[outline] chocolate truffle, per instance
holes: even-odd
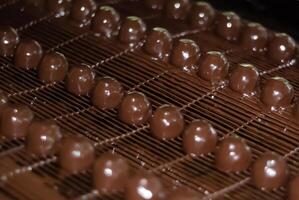
[[[271,152],[272,153],[267,153],[263,155],[258,159],[255,162],[252,169],[251,174],[251,178],[252,182],[255,186],[264,190],[269,190],[276,189],[280,187],[286,182],[288,175],[288,167],[286,161],[280,156],[275,153]]]
[[[224,12],[219,14],[217,22],[216,31],[218,34],[220,36],[225,39],[230,41],[234,41],[238,39],[240,30],[241,28],[241,21],[239,16],[233,12]]]
[[[95,4],[94,0],[73,0],[71,8],[71,14],[70,12],[71,19],[81,24],[85,24],[89,22],[91,20],[92,16],[96,9],[96,2]]]
[[[107,192],[112,192],[119,191],[123,190],[125,186],[129,176],[129,165],[127,161],[128,160],[126,160],[120,156],[112,153],[105,153],[104,155],[100,156],[100,157],[96,162],[94,165],[93,178],[94,186],[97,190]]]
[[[268,37],[268,33],[266,29],[261,24],[255,23],[248,23],[243,29],[241,36],[241,40],[242,46],[246,49],[254,51],[263,51],[267,43]]]
[[[46,54],[45,54],[42,59],[39,65],[38,72],[38,76],[41,81],[46,82],[56,82],[64,80],[65,77],[68,70],[68,62],[64,55],[58,52],[50,52]]]
[[[193,40],[187,39],[179,39],[177,42],[176,40],[173,50],[171,54],[171,63],[177,67],[181,68],[186,72],[192,72],[196,71],[198,58],[200,57],[200,50],[198,46]]]
[[[116,79],[108,77],[104,77],[100,79],[99,79],[93,91],[92,96],[92,101],[93,105],[101,109],[109,109],[116,108],[120,103],[124,95],[124,90],[122,86]]]
[[[169,200],[198,200],[199,198],[199,193],[198,195],[195,191],[185,188],[179,188],[174,191],[173,191],[168,195],[166,199]]]
[[[138,17],[134,16],[128,16],[124,21],[121,26],[119,33],[119,37],[120,41],[127,44],[136,43],[141,41],[145,35],[146,30],[146,26],[142,19]]]
[[[228,137],[223,139],[217,147],[216,149],[215,156],[215,160],[216,168],[221,171],[226,172],[238,172],[243,171],[247,169],[251,163],[252,158],[252,154],[250,148],[245,142],[245,141],[239,138],[235,137]]]
[[[285,79],[281,77],[274,77],[267,80],[266,81],[262,88],[260,96],[260,100],[266,108],[270,109],[271,111],[275,111],[286,108],[286,107],[290,106],[294,96],[294,90],[291,84]]]
[[[167,61],[170,52],[172,47],[172,38],[170,34],[166,29],[158,27],[156,27],[152,29],[152,30],[149,34],[146,41],[145,45],[145,49],[148,54],[154,57],[164,61]]]
[[[23,39],[25,40],[21,40],[17,47],[15,54],[14,61],[16,67],[18,67],[26,69],[35,69],[38,65],[42,57],[43,52],[42,49],[42,48],[38,42],[34,40],[30,39]]]
[[[94,161],[95,157],[95,152],[94,147],[90,141],[84,137],[80,136],[67,136],[69,137],[64,137],[61,142],[61,146],[59,150],[59,163],[61,167],[65,170],[73,173],[81,171],[86,169],[91,166]]]
[[[296,50],[296,43],[293,38],[288,35],[284,33],[276,33],[274,37],[270,42],[268,46],[268,57],[272,59],[273,61],[278,62],[286,62],[293,58]]]
[[[190,24],[193,28],[198,28],[204,30],[211,26],[214,21],[215,17],[215,11],[209,3],[203,2],[197,2],[193,4],[189,18]]]
[[[109,6],[101,6],[97,11],[92,21],[92,29],[95,33],[108,38],[111,38],[118,30],[119,25],[120,17],[117,11],[115,11],[115,9]]]
[[[10,105],[5,107],[2,111],[0,133],[4,136],[8,138],[21,138],[27,135],[27,130],[30,124],[34,117],[32,110],[28,107],[24,105]]]
[[[129,178],[125,191],[125,199],[128,200],[158,200],[163,199],[165,194],[164,187],[160,179],[155,175],[151,173],[147,172],[138,172],[140,173],[134,175],[133,177]]]
[[[215,51],[208,51],[210,52],[206,52],[200,60],[199,65],[198,75],[205,80],[209,81],[212,84],[222,81],[227,75],[228,74],[229,64],[227,59],[221,52]]]
[[[144,4],[149,8],[153,9],[154,10],[161,10],[163,8],[165,1],[166,0],[144,0]]]
[[[89,95],[94,85],[95,79],[95,74],[93,70],[87,65],[78,65],[80,66],[76,66],[72,67],[68,73],[67,78],[66,86],[68,91],[76,95]]]
[[[256,92],[257,85],[259,80],[259,73],[257,69],[257,68],[250,64],[238,64],[238,65],[232,72],[229,79],[229,85],[232,90],[240,94],[247,96],[251,96],[255,94]]]
[[[168,0],[166,4],[165,10],[166,12],[166,16],[169,18],[174,19],[178,19],[182,20],[186,18],[187,15],[189,10],[190,10],[191,4],[189,0]]]
[[[32,153],[39,156],[46,156],[48,155],[56,152],[58,145],[59,142],[62,136],[59,126],[55,123],[51,121],[35,121],[30,124],[30,125],[28,129],[28,133],[26,139],[27,146],[27,150]]]
[[[288,200],[298,200],[299,198],[299,176],[297,176],[291,180],[288,186]]]
[[[71,4],[71,0],[47,0],[46,4],[47,8],[47,9],[50,13],[54,13],[58,15],[56,16],[64,16],[66,13],[70,8]]]
[[[130,125],[140,125],[147,121],[150,116],[151,116],[152,110],[151,105],[148,99],[143,93],[137,92],[129,92],[129,93],[125,95],[125,96],[120,104],[118,111],[118,116],[121,121]]]
[[[213,152],[216,146],[217,138],[216,130],[213,128],[211,124],[204,120],[195,120],[189,124],[185,129],[183,136],[183,147],[185,151],[187,154],[198,155],[204,155]]]
[[[8,100],[7,96],[0,88],[0,122],[1,120],[1,116],[3,109],[7,106]]]
[[[183,116],[180,111],[176,106],[170,105],[163,105],[156,109],[156,110],[150,120],[150,126],[151,132],[156,138],[161,139],[169,139],[177,137],[181,134],[184,128],[184,120]]]
[[[16,46],[19,41],[19,37],[18,34],[14,28],[5,26],[7,27],[0,27],[0,55],[3,56],[9,56],[13,55],[14,51]]]

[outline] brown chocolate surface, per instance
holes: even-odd
[[[19,37],[18,34],[14,28],[6,26],[0,28],[0,55],[5,56],[10,56],[14,54],[14,52],[15,48],[19,41]]]

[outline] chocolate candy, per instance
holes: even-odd
[[[19,41],[19,37],[18,34],[14,28],[5,26],[7,27],[0,27],[0,55],[3,56],[10,56],[14,54],[14,51],[16,46]]]
[[[1,117],[3,109],[7,106],[8,100],[7,96],[0,88],[0,120],[1,122]]]
[[[182,20],[186,18],[187,15],[189,10],[190,10],[191,4],[189,0],[168,0],[166,4],[165,10],[166,12],[166,16],[169,18],[174,19],[178,19]]]
[[[94,85],[95,74],[93,70],[87,65],[78,65],[80,66],[75,66],[71,68],[67,76],[67,80],[66,85],[68,91],[76,95],[89,95]]]
[[[10,105],[5,107],[2,111],[1,121],[0,132],[2,135],[8,138],[21,138],[27,135],[27,130],[30,124],[34,117],[34,113],[32,112],[30,108],[24,105]]]
[[[30,39],[24,39],[22,40],[21,40],[17,47],[15,54],[14,60],[15,66],[29,70],[30,69],[35,69],[38,65],[42,57],[42,52],[43,54],[42,48],[38,42],[34,40]]]
[[[299,185],[299,176],[297,176],[291,180],[288,186],[288,200],[298,200],[299,198],[299,189],[298,191]]]
[[[268,79],[263,86],[260,96],[260,100],[266,108],[271,110],[272,111],[276,111],[282,109],[284,109],[290,105],[293,99],[294,95],[294,90],[291,84],[285,79],[281,77],[275,77]]]
[[[152,110],[151,105],[148,99],[143,93],[137,92],[133,91],[135,92],[130,92],[126,95],[125,96],[120,104],[118,111],[118,116],[121,121],[130,125],[140,125],[147,121],[150,116],[151,116]]]
[[[268,39],[268,33],[266,29],[261,24],[255,23],[248,23],[243,29],[241,36],[241,40],[242,46],[246,49],[254,51],[263,51],[267,43]]]
[[[120,17],[117,11],[115,11],[115,9],[109,6],[101,6],[97,11],[92,21],[92,30],[97,34],[104,37],[111,38],[118,30],[119,25]]]
[[[169,139],[177,137],[181,134],[184,128],[184,120],[183,116],[180,111],[176,106],[170,105],[163,105],[156,109],[156,110],[150,120],[150,127],[152,135],[158,139]]]
[[[92,97],[92,101],[93,105],[101,109],[109,109],[116,108],[120,103],[124,95],[124,90],[122,86],[116,79],[108,77],[104,77],[100,79],[99,79],[93,91]]]
[[[179,188],[174,191],[173,191],[168,195],[166,199],[169,200],[198,200],[199,198],[199,194],[196,193],[196,192],[186,188]]]
[[[288,175],[288,167],[286,161],[280,156],[275,153],[271,152],[263,155],[257,160],[255,162],[252,169],[251,174],[251,178],[252,182],[255,186],[264,190],[271,190],[276,189],[280,187],[286,182]]]
[[[241,28],[241,21],[239,16],[233,12],[224,12],[219,14],[217,22],[216,31],[218,34],[220,36],[225,39],[230,41],[234,41],[238,39],[240,30]]]
[[[46,3],[47,10],[51,13],[54,13],[58,15],[56,16],[64,16],[66,13],[70,8],[71,4],[71,0],[47,0]]]
[[[91,166],[94,161],[95,157],[95,152],[94,147],[89,140],[81,136],[68,136],[63,138],[61,142],[61,146],[59,150],[59,157],[58,155],[60,165],[63,169],[72,173],[75,173],[80,171],[85,170]]]
[[[211,124],[206,121],[202,120],[194,120],[186,127],[184,132],[183,139],[183,147],[185,151],[187,154],[198,155],[204,155],[213,152],[216,146],[217,138],[216,130],[213,128]]]
[[[221,171],[226,172],[238,172],[243,171],[247,169],[251,163],[252,158],[252,154],[250,148],[245,142],[245,141],[239,138],[235,137],[228,137],[224,139],[223,139],[217,147],[216,149],[215,156],[215,160],[216,168]]]
[[[268,46],[268,57],[272,59],[274,61],[280,63],[278,62],[284,63],[282,62],[286,62],[293,58],[296,51],[296,43],[293,38],[288,35],[284,33],[276,33],[274,37],[270,42]]]
[[[237,64],[239,65],[235,68],[234,68],[230,76],[229,81],[229,85],[232,90],[240,94],[247,96],[251,96],[255,94],[256,92],[257,85],[259,80],[259,73],[257,69],[257,68],[250,64],[242,64]]]
[[[226,77],[228,73],[229,65],[227,58],[220,52],[216,51],[208,51],[210,52],[206,52],[200,60],[199,65],[198,75],[205,80],[209,81],[212,85],[221,81]]]
[[[142,19],[138,17],[134,16],[128,16],[122,24],[119,33],[119,40],[124,43],[129,44],[137,43],[141,41],[145,35],[146,30],[146,26]]]
[[[299,121],[299,101],[297,101],[293,109],[293,115],[298,123]],[[0,105],[0,114],[1,112],[1,103]],[[1,94],[0,96],[1,98]]]
[[[98,190],[106,192],[114,192],[123,190],[126,185],[129,175],[129,166],[127,160],[126,160],[120,156],[112,153],[106,153],[103,155],[101,155],[94,165],[93,177],[94,187]]]
[[[198,28],[204,30],[211,26],[214,21],[215,17],[215,11],[209,3],[203,2],[197,2],[193,4],[189,18],[190,25],[194,28]]]
[[[48,155],[56,152],[58,145],[59,142],[62,137],[62,135],[59,127],[56,123],[49,121],[35,121],[30,124],[30,125],[28,129],[28,133],[26,138],[27,150],[32,153],[39,156],[46,156]]]
[[[148,54],[154,57],[164,61],[167,61],[172,47],[172,38],[170,34],[166,29],[158,27],[156,27],[152,29],[152,30],[149,34],[146,41],[145,45],[145,49]]]
[[[150,8],[154,10],[161,10],[163,7],[165,2],[163,1],[165,0],[144,0],[144,4],[149,8]]]
[[[192,73],[193,72],[197,69],[197,64],[196,66],[199,56],[200,58],[200,50],[198,46],[193,40],[187,39],[179,39],[177,42],[176,40],[173,50],[171,54],[171,58],[170,59],[171,63],[177,67],[181,68],[186,72]]]
[[[68,62],[64,55],[58,52],[50,52],[46,54],[45,54],[42,59],[39,65],[38,72],[38,76],[41,81],[46,82],[56,82],[64,80],[65,77],[68,70]]]
[[[92,17],[92,16],[96,9],[96,3],[93,1],[95,0],[73,0],[71,8],[71,14],[70,12],[71,19],[78,23],[83,24],[87,24],[90,20]]]

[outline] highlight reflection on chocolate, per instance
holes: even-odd
[[[268,39],[268,33],[265,27],[264,28],[261,24],[255,23],[249,23],[242,29],[241,40],[242,46],[246,49],[254,51],[263,51],[266,46]]]
[[[166,3],[165,8],[166,16],[169,18],[174,19],[178,19],[182,20],[185,19],[191,6],[190,0],[168,0]]]
[[[8,101],[7,94],[6,96],[5,92],[3,92],[0,88],[0,123],[1,121],[1,117],[3,109],[7,106]]]
[[[119,40],[124,43],[129,44],[133,43],[137,43],[141,41],[145,35],[146,29],[146,25],[141,18],[134,16],[130,16],[126,18],[122,24],[119,33]]]
[[[194,28],[199,28],[204,30],[211,26],[214,21],[215,17],[215,11],[213,7],[208,3],[204,2],[197,2],[192,5],[191,13],[189,17],[190,25]]]
[[[73,0],[70,13],[71,19],[78,23],[82,24],[86,24],[87,23],[91,20],[92,16],[96,9],[96,3],[93,1],[95,0]]]
[[[3,56],[12,56],[14,53],[15,48],[19,41],[19,37],[17,32],[14,28],[6,26],[4,27],[0,27],[0,55]]]
[[[240,30],[241,28],[241,20],[239,16],[236,13],[232,12],[223,12],[218,15],[217,20],[216,33],[217,31],[218,35],[225,39],[230,41],[234,41],[238,39]]]
[[[150,8],[154,10],[159,10],[163,9],[165,1],[166,0],[144,0],[144,4],[149,8]]]
[[[298,191],[299,185],[299,176],[297,175],[296,177],[291,180],[288,186],[288,200],[298,200],[299,198],[299,189]]]
[[[71,0],[47,0],[46,3],[47,10],[51,13],[55,13],[59,16],[64,16],[69,9],[70,9],[71,4]]]

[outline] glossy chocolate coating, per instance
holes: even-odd
[[[71,8],[71,14],[70,12],[71,19],[79,23],[83,23],[84,24],[88,22],[92,17],[92,16],[96,9],[96,3],[93,1],[95,0],[73,0]]]
[[[234,41],[238,39],[241,28],[241,21],[239,16],[233,12],[224,12],[219,14],[217,22],[216,31],[218,34],[220,36],[225,39],[230,41]]]
[[[101,109],[109,109],[116,108],[120,103],[124,95],[124,90],[122,86],[116,79],[109,77],[104,77],[100,79],[99,79],[93,91],[92,96],[92,101],[93,105]]]
[[[277,111],[277,110],[286,108],[286,107],[290,106],[294,96],[294,90],[291,84],[285,79],[281,77],[274,77],[267,80],[266,81],[262,88],[260,96],[260,100],[264,105],[265,106],[273,111]]]
[[[92,29],[95,33],[108,38],[111,38],[113,34],[115,34],[118,30],[119,25],[120,17],[117,11],[113,8],[109,6],[101,6],[97,11],[92,21]]]
[[[273,61],[278,62],[286,62],[293,58],[296,51],[296,43],[293,38],[288,35],[284,33],[276,33],[274,37],[269,43],[268,48],[268,57],[272,59]]]
[[[45,54],[42,59],[39,65],[38,72],[38,76],[41,81],[46,82],[56,82],[64,80],[65,77],[69,67],[68,62],[64,55],[58,52],[50,52],[46,54]]]
[[[45,156],[56,152],[59,142],[62,137],[61,130],[60,132],[60,128],[56,123],[49,121],[35,121],[30,124],[30,125],[28,129],[28,133],[26,138],[27,150],[32,153],[39,156]]]
[[[93,88],[95,80],[95,74],[94,72],[89,66],[85,65],[78,65],[80,66],[76,66],[72,67],[68,73],[67,78],[66,86],[68,91],[76,95],[89,95],[91,91]]]
[[[43,52],[42,48],[38,42],[34,40],[30,39],[25,39],[21,40],[17,47],[15,54],[14,61],[16,67],[18,67],[26,69],[35,69],[38,65],[42,57]]]
[[[30,108],[24,105],[10,105],[5,107],[2,111],[0,133],[4,136],[8,138],[21,138],[27,135],[27,130],[30,124],[34,117],[34,114]]]
[[[93,177],[94,186],[97,190],[101,191],[108,192],[122,191],[126,185],[129,175],[129,165],[126,159],[125,159],[118,155],[111,153],[105,153],[105,154],[100,156],[100,157],[96,162],[94,166]]]
[[[299,198],[299,176],[297,175],[296,177],[291,180],[288,186],[288,200],[298,200]]]
[[[47,10],[51,13],[55,13],[59,16],[61,16],[65,15],[68,10],[70,9],[71,3],[72,0],[47,0],[46,3]]]
[[[144,0],[144,4],[149,8],[153,9],[154,10],[161,10],[163,8],[165,1],[166,0]]]
[[[183,138],[183,146],[184,150],[187,154],[198,155],[204,155],[213,152],[216,146],[217,139],[217,135],[216,131],[212,126],[211,124],[206,121],[202,120],[195,120],[192,122],[185,128]]]
[[[268,33],[265,27],[264,28],[261,24],[255,23],[248,23],[243,29],[241,36],[241,40],[242,46],[246,49],[248,49],[254,51],[263,51],[266,46],[268,39]]]
[[[94,147],[91,142],[84,137],[80,136],[68,136],[63,138],[61,142],[61,146],[59,150],[59,155],[58,157],[60,166],[65,170],[73,173],[85,170],[91,166],[94,161],[95,157],[95,152]]]
[[[7,27],[0,27],[0,55],[3,56],[10,56],[14,54],[14,51],[16,46],[19,41],[19,37],[18,34],[14,28],[5,26]]]
[[[174,191],[170,192],[170,193],[167,197],[166,199],[169,200],[198,200],[199,198],[199,194],[196,193],[196,192],[186,188],[179,188]]]
[[[166,15],[168,18],[175,19],[185,19],[191,6],[190,0],[167,0],[166,3],[165,9]]]
[[[193,4],[189,18],[190,25],[194,28],[199,28],[204,30],[211,26],[214,21],[215,17],[215,11],[213,7],[208,3],[204,2],[197,2]]]
[[[124,21],[121,26],[119,33],[119,40],[122,42],[127,44],[140,42],[145,35],[146,29],[146,25],[141,18],[134,16],[128,16]]]
[[[261,156],[260,158],[256,160],[252,168],[251,177],[252,182],[255,186],[264,190],[269,190],[276,189],[280,187],[286,182],[288,175],[288,167],[286,161],[280,156],[275,153],[271,152],[272,153],[267,153]]]
[[[153,136],[159,139],[169,139],[177,137],[181,134],[184,128],[184,118],[180,111],[176,106],[170,105],[163,105],[158,108],[157,108],[153,114],[153,115],[150,120],[150,126],[151,132]]]
[[[251,163],[252,158],[252,154],[250,148],[245,142],[245,141],[239,138],[235,137],[228,137],[223,139],[217,147],[216,149],[215,156],[215,160],[216,168],[221,171],[226,172],[238,172],[243,171],[247,169]]]
[[[7,106],[8,100],[7,96],[0,88],[0,122],[1,120],[1,116],[3,109]]]
[[[238,64],[238,66],[237,67],[233,69],[232,73],[230,74],[229,83],[230,88],[234,91],[240,94],[247,96],[251,96],[255,94],[259,79],[259,73],[257,69],[257,68],[250,64]]]
[[[166,29],[158,27],[156,27],[152,29],[152,30],[149,34],[146,40],[145,47],[146,52],[150,55],[161,60],[166,61],[167,61],[168,58],[172,47],[172,38],[170,34]]]
[[[171,63],[177,67],[182,68],[184,71],[189,72],[193,72],[197,67],[196,65],[198,60],[200,56],[200,49],[196,43],[192,40],[188,39],[179,39],[177,42],[176,40],[173,50],[171,54]]]
[[[206,80],[213,84],[223,80],[227,75],[228,74],[229,64],[227,59],[221,52],[215,51],[208,51],[210,52],[206,52],[200,60],[199,65],[198,75],[205,80]]]
[[[135,92],[131,92],[127,93],[120,104],[118,111],[118,116],[121,121],[130,125],[140,125],[147,121],[151,115],[152,111],[151,104],[148,99],[143,93],[137,92],[133,91]]]

